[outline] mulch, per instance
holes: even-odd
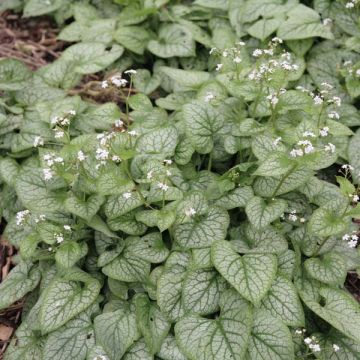
[[[22,19],[21,15],[6,11],[0,15],[0,58],[15,58],[21,60],[31,69],[35,70],[54,61],[60,56],[62,52],[69,44],[55,39],[59,31],[55,22],[49,17],[41,17],[33,19]],[[2,360],[6,349],[16,329],[20,325],[23,302],[21,301],[14,304],[7,309],[0,311],[0,360]],[[69,91],[69,94],[78,94],[87,99],[101,103],[107,101],[114,101],[121,104],[124,100],[114,95],[108,94],[106,98],[96,92],[98,88],[98,82],[101,81],[101,75],[95,74],[93,75],[85,76],[81,83],[76,88]],[[13,266],[12,258],[16,251],[4,238],[0,236],[0,283],[6,277]],[[348,274],[345,286],[360,303],[360,277],[354,272]],[[0,222],[0,235],[2,232],[2,225]]]

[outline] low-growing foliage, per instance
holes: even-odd
[[[0,286],[0,310],[25,297],[21,324],[5,355],[5,360],[136,360],[225,360],[360,359],[360,307],[344,286],[346,273],[360,269],[357,228],[353,220],[360,218],[359,192],[360,168],[360,116],[355,106],[360,94],[360,38],[358,1],[315,0],[312,7],[295,0],[200,0],[192,1],[149,0],[129,1],[14,0],[2,2],[0,9],[22,10],[25,17],[51,14],[62,28],[58,38],[72,43],[56,61],[32,73],[17,59],[0,59],[0,143],[1,215],[6,221],[5,237],[19,249],[15,267]],[[83,75],[103,71],[102,81],[93,82],[90,95],[118,96],[125,106],[109,102],[99,105],[67,92],[80,83]]]

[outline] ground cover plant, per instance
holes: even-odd
[[[61,29],[57,38],[69,44],[57,60],[33,72],[18,59],[0,59],[0,192],[0,211],[6,225],[4,237],[18,249],[14,268],[0,285],[0,310],[25,298],[22,320],[6,352],[5,360],[116,360],[155,359],[172,360],[223,360],[360,359],[360,307],[344,285],[347,273],[360,271],[358,239],[360,160],[360,116],[357,108],[360,91],[360,48],[359,7],[356,1],[208,0],[185,1],[151,0],[127,1],[11,0],[0,3],[0,10],[11,9],[28,17],[51,15]],[[84,77],[96,73],[98,78],[84,83]]]

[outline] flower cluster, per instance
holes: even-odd
[[[358,1],[356,0],[352,0],[348,1],[345,5],[345,6],[347,9],[351,9],[354,8]]]
[[[16,217],[16,224],[19,226],[23,225],[26,220],[29,216],[30,215],[30,211],[28,210],[25,210],[17,212]]]
[[[311,350],[314,352],[320,352],[321,350],[321,348],[317,339],[315,336],[310,336],[312,337],[306,337],[304,340],[304,342],[309,348]]]
[[[120,162],[121,160],[119,156],[117,155],[111,154],[110,149],[111,148],[110,143],[112,139],[116,136],[116,132],[111,132],[107,133],[102,133],[97,135],[97,139],[99,140],[99,144],[95,152],[95,157],[99,162],[96,166],[97,169],[106,164],[107,161],[110,160],[116,163]]]
[[[351,234],[347,234],[343,235],[342,239],[343,241],[347,241],[347,245],[351,248],[355,248],[357,246],[359,237],[358,236],[356,233],[356,231],[355,231]]]
[[[48,181],[52,179],[55,174],[55,169],[57,165],[59,165],[63,166],[64,164],[64,160],[62,157],[54,155],[55,154],[48,153],[43,156],[43,159],[46,163],[48,167],[43,169],[43,177],[45,181]]]
[[[212,48],[209,53],[211,55],[216,55],[221,56],[221,57],[226,59],[227,58],[231,59],[234,64],[238,65],[242,62],[241,53],[241,48],[247,44],[241,41],[237,43],[235,47],[233,47],[221,50],[216,48]],[[223,63],[218,63],[216,67],[216,71],[220,71],[223,67]]]

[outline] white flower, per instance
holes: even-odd
[[[210,49],[212,50],[209,51],[210,56],[211,55],[218,50],[216,49],[218,48],[214,47]]]
[[[61,233],[59,234],[54,234],[54,237],[57,243],[59,244],[63,242],[64,240],[63,234]]]
[[[130,70],[127,70],[123,73],[133,75],[137,73],[137,71],[133,69],[128,69]]]
[[[320,352],[321,350],[320,345],[318,344],[314,344],[310,346],[309,347],[315,352]]]
[[[260,49],[255,49],[252,54],[254,57],[258,57],[262,55],[263,53],[264,52]]]
[[[52,247],[49,247],[48,250],[50,252],[53,250]]]
[[[109,84],[107,80],[105,80],[101,82],[101,88],[105,89],[109,87]]]
[[[282,137],[277,137],[273,142],[273,144],[275,147],[278,146],[278,145],[282,139]]]
[[[351,2],[346,3],[345,7],[348,9],[350,9],[354,8],[355,4],[354,3],[350,1]]]
[[[185,210],[185,215],[189,217],[191,217],[195,215],[196,214],[196,210],[195,209],[191,207],[191,208]]]
[[[290,155],[293,157],[300,157],[304,155],[304,153],[302,149],[293,149],[290,151]]]
[[[314,100],[315,105],[321,105],[323,102],[323,100],[320,96],[316,95],[313,100]]]
[[[45,221],[46,217],[44,214],[39,215],[37,218],[34,219],[35,223],[38,223],[42,221]]]
[[[44,145],[44,141],[42,137],[41,136],[37,136],[34,138],[33,147],[43,146]]]
[[[124,124],[124,122],[123,121],[119,119],[120,120],[116,120],[115,123],[115,127],[119,128],[123,126]]]
[[[334,352],[338,352],[340,349],[340,348],[337,344],[333,344],[332,347],[334,351]]]
[[[323,25],[326,26],[332,23],[332,19],[328,18],[325,18],[323,21]]]
[[[239,56],[236,56],[233,60],[234,63],[239,64],[243,61],[242,60]]]
[[[70,124],[70,120],[69,119],[65,117],[66,118],[60,118],[59,122],[60,124],[60,125],[64,126],[68,126]]]
[[[351,248],[355,248],[357,245],[357,240],[351,240],[348,242],[348,246]]]
[[[334,96],[333,98],[328,101],[329,102],[333,102],[336,106],[340,107],[341,105],[341,98],[337,96]]]
[[[169,186],[167,184],[163,183],[158,183],[157,187],[158,185],[158,189],[159,188],[164,191],[166,192],[169,188]]]
[[[126,199],[132,198],[130,197],[132,196],[131,192],[126,192],[121,195]]]
[[[304,152],[307,154],[314,152],[315,149],[314,148],[312,144],[309,140],[303,140],[298,142],[298,145],[300,145],[304,146]]]
[[[26,217],[30,215],[30,211],[28,210],[25,210],[17,212],[16,217],[16,224],[19,226],[23,224],[26,218]]]
[[[49,168],[45,168],[44,170],[43,168],[43,176],[45,181],[51,180],[52,179],[54,174],[53,175],[53,171]]]
[[[297,221],[296,210],[292,210],[289,215],[288,218],[289,216],[289,220],[294,222]]]
[[[274,53],[273,49],[265,49],[263,50],[264,54],[271,55],[271,57]]]
[[[343,234],[342,240],[344,241],[348,241],[350,239],[350,235],[349,234],[345,234],[344,236]]]
[[[120,78],[122,77],[118,75],[115,75],[111,77],[110,80],[114,86],[115,85],[117,87],[123,87],[127,85],[128,81],[124,79]]]
[[[356,242],[359,238],[356,234],[352,234],[351,237],[352,240],[356,240]]]
[[[112,161],[116,162],[120,162],[121,160],[121,158],[119,156],[115,155],[114,155],[111,157]]]
[[[352,166],[349,164],[345,164],[340,167],[343,169],[353,171],[354,170],[353,166]]]
[[[300,335],[302,335],[305,331],[305,329],[296,329],[295,332],[295,334]]]
[[[330,143],[328,143],[324,148],[326,152],[335,153],[336,149],[336,146],[334,144]]]
[[[98,355],[94,357],[93,360],[109,360],[107,356],[103,355]]]
[[[168,159],[166,159],[162,161],[167,165],[171,165],[172,164],[172,160]]]
[[[271,94],[267,96],[266,99],[270,101],[271,104],[275,106],[278,103],[279,99],[275,94]]]
[[[63,138],[65,134],[64,131],[60,130],[55,130],[55,138]]]
[[[166,174],[167,176],[171,176],[173,174],[168,170],[166,170]]]
[[[71,226],[69,225],[64,225],[63,228],[67,231],[71,231]]]
[[[215,98],[215,95],[210,92],[208,92],[205,97],[205,99],[204,97],[205,102],[209,102]]]
[[[312,339],[308,337],[304,339],[304,343],[308,345],[312,343]]]
[[[278,37],[273,37],[271,41],[275,43],[281,43],[279,44],[283,43],[283,40],[282,39]]]
[[[321,86],[325,87],[329,89],[332,89],[334,87],[332,85],[326,82],[322,82],[321,85]]]
[[[57,124],[60,119],[58,116],[56,116],[52,118],[50,122],[51,122],[52,126],[53,125]]]
[[[54,160],[55,163],[58,163],[64,165],[64,159],[61,157],[55,157]]]
[[[225,50],[224,52],[223,50],[222,56],[226,58],[228,56],[228,52]]]
[[[76,114],[76,111],[74,110],[69,110],[68,113],[69,114],[73,116],[77,115]]]
[[[332,111],[328,113],[328,117],[331,119],[340,119],[340,117],[339,113],[335,111]]]
[[[149,171],[147,174],[147,179],[150,180],[152,179],[153,175],[153,171]]]
[[[329,127],[325,127],[319,130],[319,132],[321,137],[325,137],[328,136],[329,131]]]
[[[308,131],[306,131],[303,133],[303,137],[316,137],[314,133],[310,131],[306,130]]]
[[[247,44],[245,42],[241,41],[237,43],[239,44],[237,45],[244,46]]]
[[[300,223],[305,223],[306,221],[306,219],[302,217],[302,218],[299,219]]]
[[[86,158],[86,157],[83,152],[84,151],[79,150],[81,151],[78,151],[77,155],[77,159],[81,162],[85,160]]]
[[[360,77],[360,69],[357,69],[355,74],[356,74],[357,77]]]
[[[130,130],[132,131],[128,131],[128,134],[131,136],[137,136],[137,132],[134,130]]]
[[[222,69],[223,65],[223,64],[220,63],[216,65],[216,71],[220,71]]]
[[[97,148],[96,153],[96,159],[99,160],[107,160],[109,156],[109,152],[105,149],[99,148]]]

